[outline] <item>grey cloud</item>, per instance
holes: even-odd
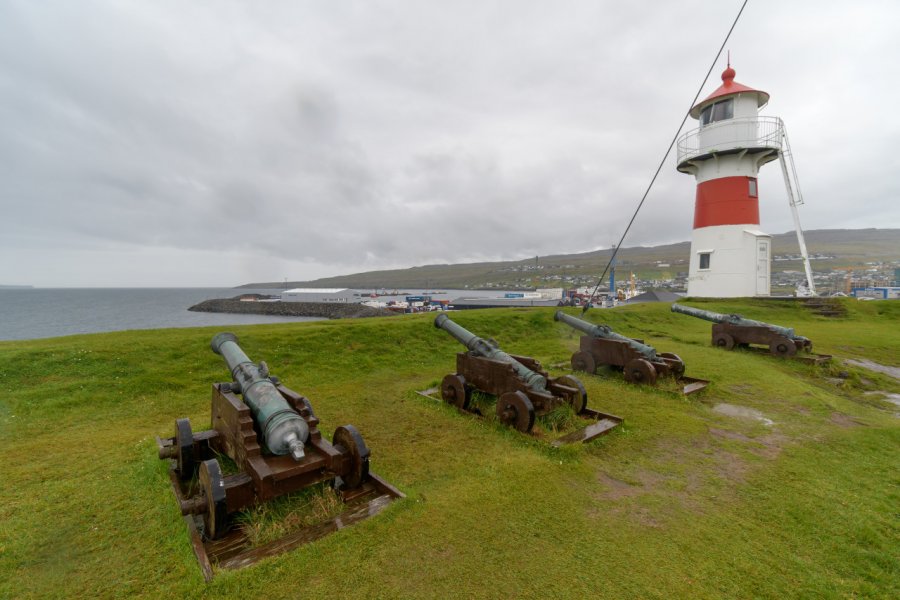
[[[368,2],[281,4],[230,2],[123,4],[99,0],[85,3],[6,3],[0,10],[0,210],[0,250],[34,258],[0,262],[0,283],[110,285],[168,277],[172,284],[194,283],[218,251],[228,253],[232,270],[216,267],[214,284],[269,278],[299,279],[364,269],[593,250],[618,240],[735,12],[738,4],[573,2],[559,7],[543,2],[454,3]],[[890,118],[895,78],[886,76],[899,49],[882,4],[836,5],[807,2],[784,5],[774,2],[751,3],[730,44],[739,80],[773,94],[767,113],[782,116],[788,125],[808,203],[802,214],[806,227],[899,226],[897,166],[891,147],[900,130]],[[662,243],[689,238],[694,183],[675,171],[671,156],[625,244]],[[35,274],[67,272],[45,263],[70,256],[101,257],[104,247],[136,256],[127,273],[112,259],[108,271],[69,269],[67,281],[43,280]],[[777,232],[792,227],[775,166],[762,174],[763,226]],[[703,94],[719,85],[720,63]]]

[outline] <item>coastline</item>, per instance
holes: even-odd
[[[371,307],[355,303],[323,303],[301,302],[273,302],[243,301],[235,299],[209,299],[192,306],[187,310],[195,312],[229,313],[277,316],[304,317],[316,317],[329,319],[358,318],[392,316],[399,314],[388,310]]]

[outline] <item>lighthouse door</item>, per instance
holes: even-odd
[[[766,296],[770,295],[770,259],[769,254],[770,240],[766,239],[757,239],[757,274],[756,294]]]

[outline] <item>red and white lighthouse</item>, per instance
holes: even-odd
[[[687,292],[690,296],[709,297],[769,296],[770,291],[771,236],[760,231],[757,174],[762,165],[778,158],[782,143],[782,124],[780,118],[759,116],[758,111],[769,101],[769,94],[734,81],[735,70],[729,65],[722,74],[722,85],[690,110],[690,115],[699,121],[699,128],[684,134],[678,141],[678,171],[695,176],[697,184]]]

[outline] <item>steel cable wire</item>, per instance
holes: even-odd
[[[615,259],[627,234],[636,218],[677,140],[680,133],[690,113],[691,108],[695,106],[699,97],[723,51],[747,4],[748,0],[744,0],[740,9],[733,22],[695,96],[684,116],[682,121],[677,130],[639,203],[618,243],[614,248],[610,259],[582,310],[582,316],[593,306],[591,301],[598,290]],[[615,293],[611,288],[610,293]]]

